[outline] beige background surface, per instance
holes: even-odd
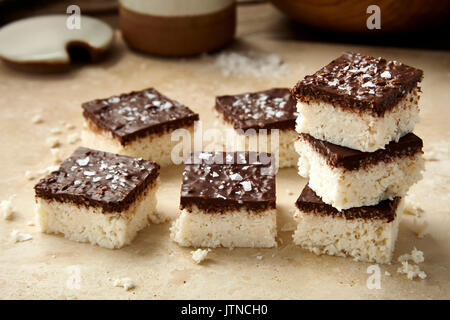
[[[35,75],[19,73],[0,64],[0,140],[2,151],[0,159],[0,199],[6,199],[12,194],[18,194],[13,202],[16,212],[11,221],[0,221],[0,299],[44,298],[69,299],[113,298],[126,299],[179,298],[184,299],[213,298],[293,299],[326,298],[426,298],[450,298],[450,172],[449,147],[450,52],[293,41],[276,28],[280,14],[266,4],[250,12],[248,8],[240,9],[238,39],[232,49],[255,50],[279,54],[289,66],[289,73],[281,77],[224,76],[214,64],[214,56],[185,59],[167,59],[145,56],[128,50],[118,35],[114,53],[109,59],[99,64],[76,68],[69,73],[57,75]],[[33,217],[34,196],[32,187],[36,182],[24,178],[25,170],[37,171],[52,164],[53,158],[44,142],[53,127],[63,128],[62,121],[74,124],[75,130],[64,130],[60,137],[64,156],[68,156],[77,145],[66,143],[67,135],[81,129],[82,120],[80,104],[88,100],[152,86],[198,111],[204,121],[211,124],[211,110],[216,95],[264,89],[276,86],[292,86],[296,81],[327,63],[346,49],[396,60],[424,69],[423,94],[420,101],[422,120],[414,132],[424,139],[426,152],[434,152],[436,160],[427,162],[423,180],[412,188],[407,199],[421,206],[426,211],[426,219],[429,224],[428,235],[420,240],[412,230],[413,217],[405,216],[401,224],[395,257],[416,247],[424,251],[426,261],[420,266],[428,275],[428,279],[411,281],[395,272],[400,264],[382,265],[381,290],[369,290],[366,286],[368,264],[341,258],[314,255],[292,245],[291,232],[279,232],[279,246],[275,249],[214,249],[204,264],[196,265],[191,261],[190,248],[180,248],[169,240],[169,224],[153,225],[141,232],[133,244],[120,250],[110,250],[69,241],[59,236],[41,234],[36,227],[26,225]],[[305,182],[293,169],[282,169],[277,176],[278,218],[279,229],[291,219],[293,205]],[[162,170],[158,209],[174,217],[177,213],[182,167]],[[67,267],[78,266],[81,272],[81,289],[69,289],[66,284],[70,276]],[[113,279],[131,277],[137,288],[127,291],[113,286]],[[13,229],[32,234],[33,240],[14,244],[9,235]],[[30,118],[40,112],[45,120],[42,124],[32,124]],[[384,276],[388,270],[393,276]]]

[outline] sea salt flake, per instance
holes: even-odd
[[[90,159],[88,155],[86,158],[76,160],[76,163],[80,166],[86,166],[89,162]]]
[[[247,192],[252,190],[252,186],[250,181],[243,181],[239,183],[243,186],[244,191],[246,191]]]
[[[94,171],[85,171],[82,173],[86,176],[93,176],[97,173]]]
[[[391,75],[389,71],[385,71],[379,75],[383,78],[387,79],[391,79],[392,76]]]
[[[231,180],[236,181],[241,181],[243,179],[241,175],[238,173],[234,173],[230,175]]]

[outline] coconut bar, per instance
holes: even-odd
[[[233,129],[234,135],[231,139],[236,142],[240,138],[245,140],[242,146],[236,143],[236,150],[246,150],[268,152],[274,154],[278,154],[279,167],[291,167],[295,166],[297,159],[293,144],[297,135],[295,129],[295,121],[297,116],[295,99],[291,95],[288,88],[276,88],[258,92],[235,95],[229,95],[216,97],[216,101],[215,108],[222,123],[223,127]],[[261,134],[267,135],[267,141],[262,139]],[[274,130],[277,130],[277,137],[274,136]],[[278,138],[278,142],[272,139]]]
[[[92,148],[135,157],[139,157],[157,162],[162,166],[167,166],[173,164],[171,156],[172,150],[179,142],[171,140],[171,133],[178,129],[185,129],[188,134],[193,135],[194,121],[198,120],[199,116],[187,107],[163,95],[153,88],[143,90],[88,102],[82,105],[85,124],[82,136],[84,145]],[[177,155],[183,160],[186,154]]]
[[[174,241],[183,246],[202,247],[276,247],[276,206],[275,183],[275,169],[273,156],[265,153],[247,152],[197,152],[190,155],[186,162],[181,190],[180,214],[171,229],[171,237]]]
[[[423,71],[395,61],[388,61],[382,58],[375,58],[356,53],[346,52],[312,75],[308,75],[291,90],[297,101],[297,110],[300,115],[297,120],[297,132],[306,133],[317,139],[328,141],[332,143],[365,152],[372,152],[384,147],[391,141],[397,141],[406,134],[413,131],[415,125],[419,119],[419,111],[418,102],[420,91],[418,84],[422,79]]]
[[[37,218],[41,231],[45,233],[62,234],[68,239],[81,242],[88,242],[107,248],[119,248],[132,242],[138,231],[146,227],[150,222],[157,223],[163,222],[165,218],[157,213],[155,209],[156,203],[155,194],[158,185],[159,167],[157,163],[120,155],[80,147],[66,160],[61,164],[60,168],[39,181],[35,187],[35,191],[37,207]]]
[[[405,135],[397,142],[391,142],[384,148],[371,153],[358,151],[313,138],[310,134],[299,134],[295,147],[300,156],[298,162],[298,171],[301,176],[309,179],[309,185],[321,198],[324,202],[340,210],[356,207],[376,205],[383,200],[405,196],[409,188],[421,179],[424,168],[424,161],[422,155],[423,141],[412,133]]]
[[[397,237],[399,224],[403,209],[403,198],[397,197],[392,200],[385,200],[374,206],[357,207],[340,211],[323,202],[319,196],[307,185],[303,190],[296,203],[296,212],[293,218],[299,223],[293,235],[294,243],[316,254],[325,254],[339,256],[350,256],[359,261],[382,263],[387,263],[391,261]]]

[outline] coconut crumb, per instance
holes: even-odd
[[[60,140],[56,137],[48,137],[46,140],[46,145],[50,147],[51,148],[55,148],[60,146],[61,145]]]
[[[20,242],[22,242],[30,240],[33,238],[32,235],[24,233],[22,233],[17,230],[13,230],[11,233],[11,237],[15,243]]]
[[[5,221],[6,220],[10,220],[12,217],[14,213],[14,210],[12,206],[12,202],[16,195],[14,195],[16,194],[12,195],[6,200],[2,200],[0,203],[0,210]]]
[[[391,276],[391,273],[387,271],[385,271],[384,275],[385,273],[385,276]]]
[[[61,150],[58,148],[51,148],[50,151],[54,159],[53,158],[54,162],[54,163],[58,163],[62,161],[63,157],[62,158]]]
[[[258,255],[257,254],[256,259],[261,260],[263,259],[263,256],[262,255]]]
[[[416,234],[418,238],[422,238],[427,234],[428,226],[429,225],[427,221],[423,219],[418,219],[414,218],[412,228],[411,228],[414,233],[416,233]]]
[[[283,63],[281,57],[278,55],[254,51],[236,52],[229,52],[223,52],[216,56],[215,65],[221,69],[224,76],[237,75],[250,75],[256,77],[260,77],[273,76],[278,77],[287,73],[289,69],[288,65]]]
[[[424,262],[424,255],[422,251],[418,250],[414,247],[410,254],[404,254],[398,257],[398,261],[403,265],[396,270],[400,274],[405,274],[410,281],[418,277],[421,279],[425,279],[427,276],[425,272],[421,270],[417,264],[420,263]],[[416,263],[416,264],[410,263],[409,261]]]
[[[421,263],[424,262],[424,255],[422,251],[418,250],[414,247],[410,254],[407,253],[402,255],[398,257],[398,261],[401,262],[408,261],[412,261],[417,264],[417,263]]]
[[[43,122],[43,119],[41,115],[39,114],[34,115],[31,119],[31,122],[34,124],[38,124]]]
[[[28,180],[33,180],[35,178],[35,174],[31,171],[30,170],[26,170],[24,174],[25,178]]]
[[[199,264],[206,259],[207,256],[211,249],[198,249],[194,251],[191,251],[192,256],[192,260],[197,264]]]
[[[420,207],[412,203],[408,202],[406,202],[404,208],[404,213],[410,215],[416,216],[417,217],[421,217],[424,215],[425,211]]]
[[[131,289],[135,288],[135,285],[132,279],[127,277],[126,278],[116,279],[114,282],[114,286],[117,287],[122,287],[127,291],[131,290]]]
[[[56,127],[55,127],[51,129],[50,132],[52,134],[57,134],[55,135],[60,134],[62,133],[62,130],[60,128]]]
[[[73,144],[79,141],[80,139],[79,134],[77,133],[73,133],[71,134],[67,137],[67,141],[69,144]]]
[[[406,261],[402,261],[402,266],[397,269],[398,274],[405,274],[409,280],[413,280],[417,277],[418,277],[423,280],[427,277],[426,273],[420,269],[418,265],[411,264]]]

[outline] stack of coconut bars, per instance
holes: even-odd
[[[422,156],[422,140],[412,132],[419,119],[418,101],[420,90],[418,85],[424,75],[422,71],[398,62],[346,52],[312,75],[307,76],[290,91],[297,100],[298,119],[296,129],[299,135],[294,147],[300,156],[298,162],[299,174],[309,180],[297,200],[295,217],[298,225],[293,237],[296,244],[317,254],[326,254],[340,256],[350,256],[360,261],[387,263],[391,262],[403,207],[403,199],[410,187],[420,179],[424,164]]]

